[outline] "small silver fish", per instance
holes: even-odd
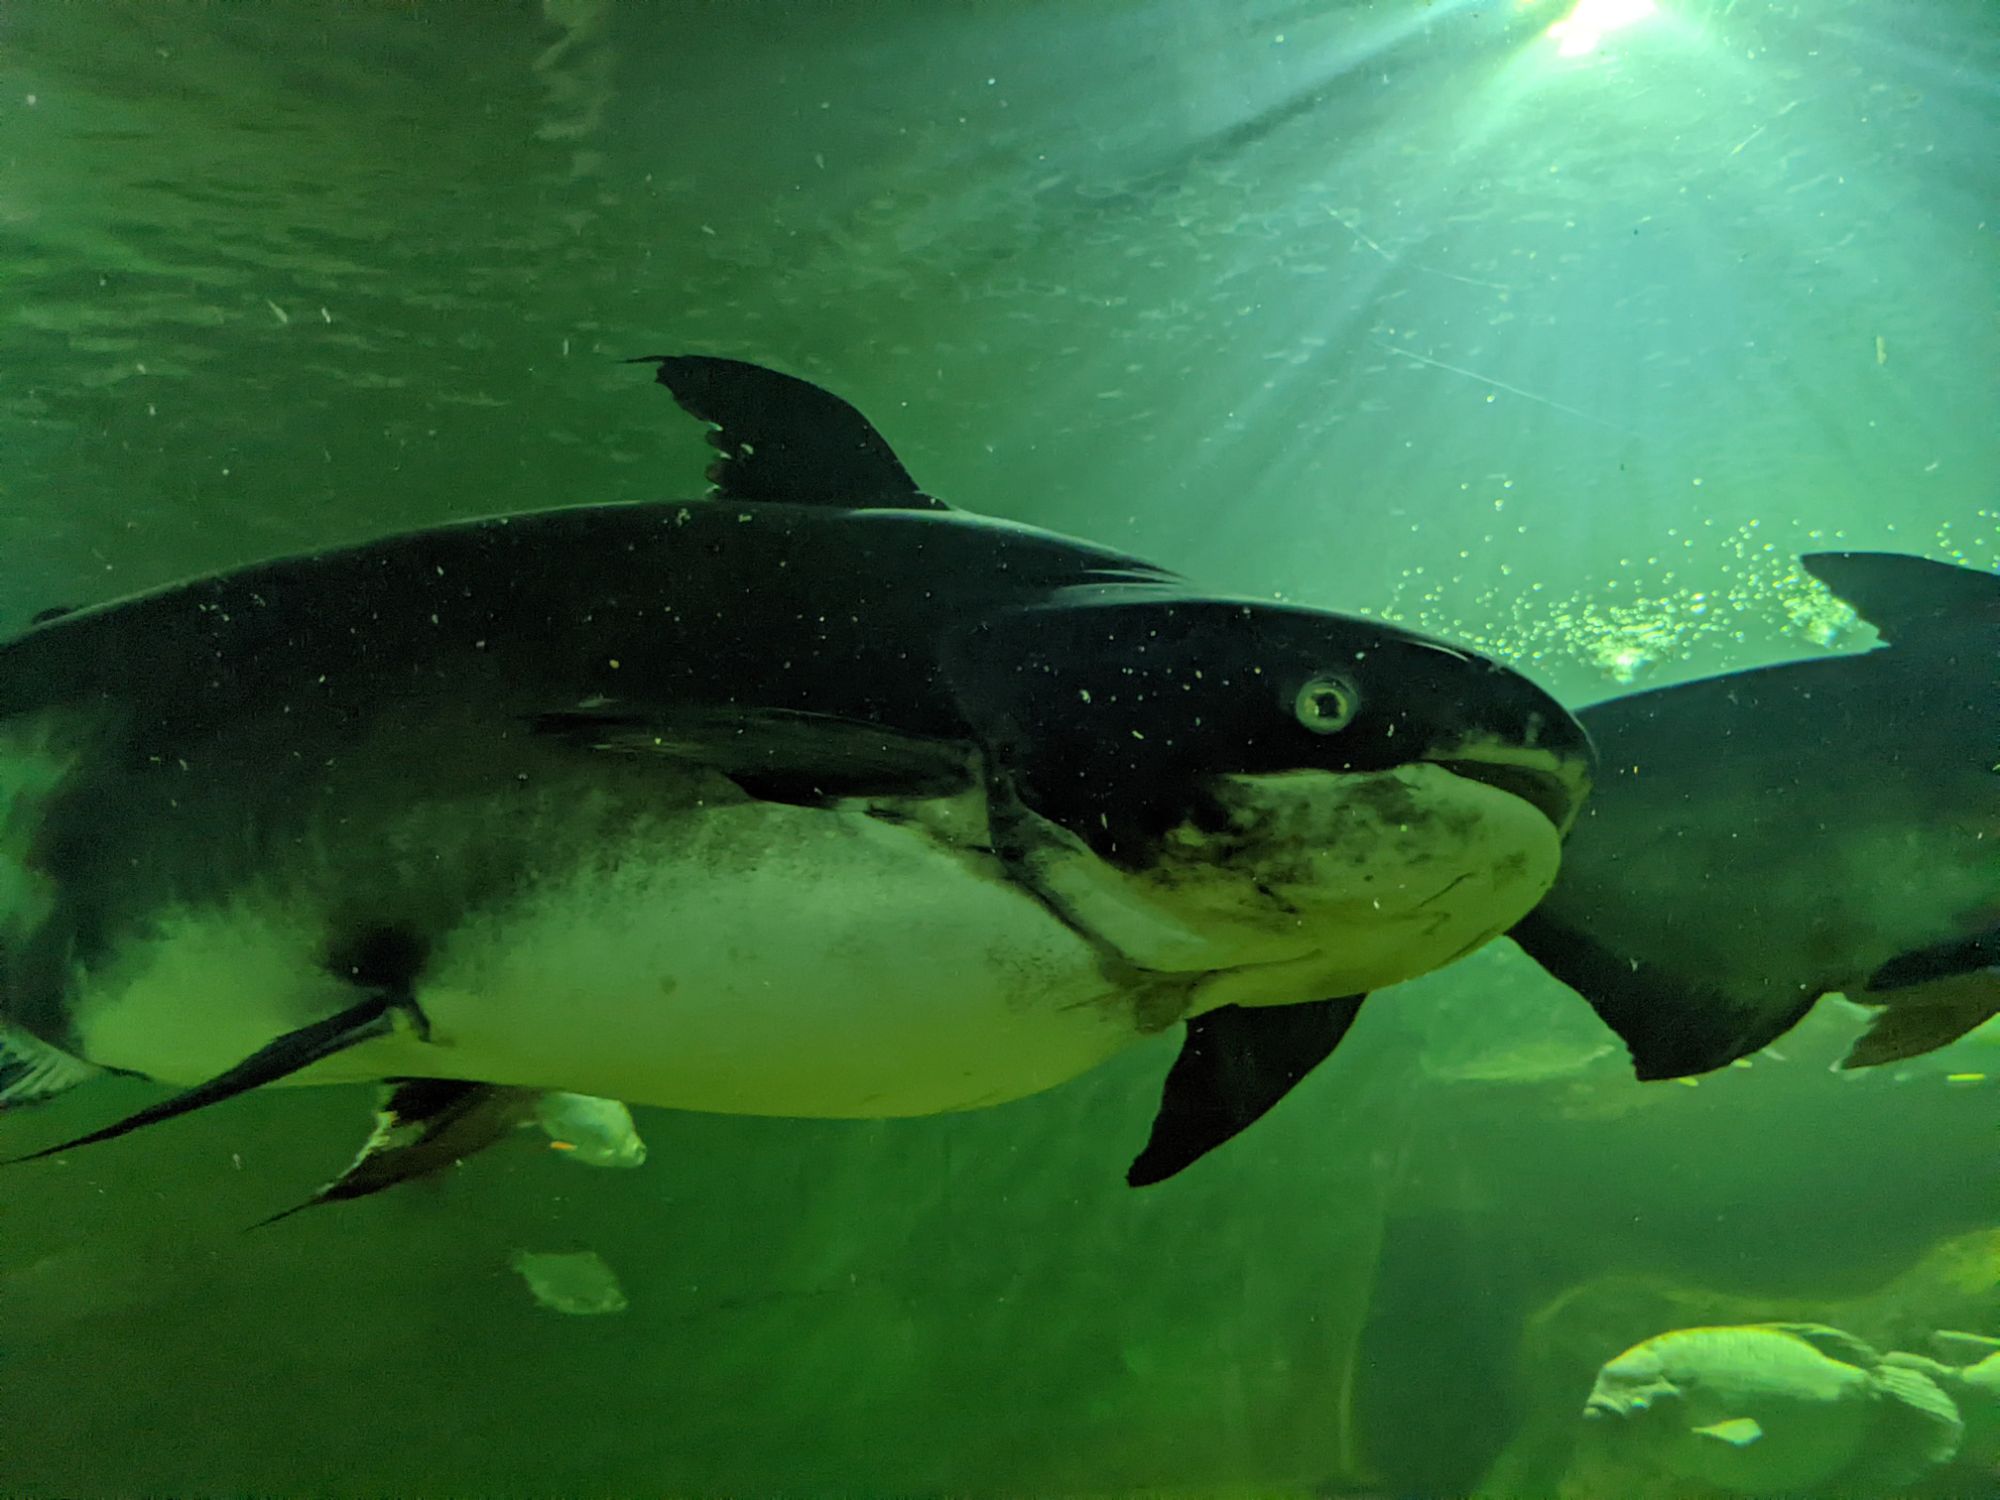
[[[563,1153],[565,1159],[595,1167],[630,1169],[645,1163],[648,1148],[637,1132],[630,1111],[619,1101],[566,1092],[547,1092],[540,1097],[535,1107],[535,1123],[548,1135],[551,1147]]]

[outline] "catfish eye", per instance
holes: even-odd
[[[1331,734],[1344,729],[1354,719],[1359,707],[1359,694],[1353,685],[1344,679],[1331,676],[1320,676],[1309,680],[1299,689],[1294,702],[1295,715],[1303,726],[1314,733]]]

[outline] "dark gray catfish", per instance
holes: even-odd
[[[1802,564],[1876,627],[1883,644],[1873,651],[1755,669],[1610,700],[1580,712],[1601,754],[1600,780],[1567,845],[1555,890],[1512,934],[1549,972],[1580,992],[1628,1045],[1641,1079],[1708,1072],[1772,1043],[1828,992],[1880,1010],[1843,1065],[1858,1068],[1941,1047],[2000,1010],[2000,576],[1899,554],[1821,553]]]
[[[697,1111],[880,1118],[974,1108],[1048,1089],[1178,1021],[1191,1024],[1136,1182],[1167,1176],[1255,1119],[1336,1046],[1366,991],[1433,969],[1505,931],[1547,890],[1591,768],[1586,736],[1550,696],[1498,664],[1378,622],[1215,596],[1118,552],[955,511],[919,491],[881,437],[849,405],[810,384],[731,360],[659,358],[658,380],[715,430],[714,496],[501,515],[239,569],[53,618],[0,648],[0,1014],[6,1099],[41,1096],[102,1067],[189,1087],[180,1095],[82,1140],[101,1139],[263,1084],[399,1080],[369,1154],[324,1196],[352,1196],[474,1148],[521,1118],[534,1090],[554,1089]]]

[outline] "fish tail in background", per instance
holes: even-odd
[[[1817,1000],[1817,992],[1805,995],[1793,1008],[1773,1012],[1739,1002],[1710,984],[1618,954],[1586,934],[1533,912],[1507,934],[1545,970],[1587,1000],[1606,1025],[1627,1045],[1638,1078],[1646,1082],[1711,1072],[1767,1046],[1803,1018]]]

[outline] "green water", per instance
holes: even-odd
[[[2000,15],[1987,0],[1679,4],[1568,60],[1542,35],[1562,4],[832,3],[82,4],[18,0],[0,14],[0,625],[254,558],[497,509],[698,493],[707,449],[625,356],[694,349],[769,362],[829,383],[874,417],[923,485],[965,507],[1111,542],[1227,590],[1390,614],[1512,656],[1571,700],[1813,652],[1799,549],[1877,546],[1996,566]],[[242,1231],[343,1166],[367,1127],[364,1090],[268,1091],[124,1141],[8,1173],[0,1199],[0,1494],[544,1494],[1557,1493],[1569,1421],[1603,1358],[1677,1322],[1816,1316],[1885,1341],[1922,1322],[2000,1333],[2000,1241],[1913,1292],[1912,1266],[1952,1238],[2000,1228],[1994,1085],[1947,1085],[1995,1052],[1979,1037],[1919,1066],[1833,1077],[1856,1021],[1828,1004],[1780,1052],[1689,1086],[1634,1083],[1584,1005],[1504,945],[1372,1004],[1341,1052],[1244,1139],[1156,1190],[1123,1187],[1174,1045],[1164,1037],[1053,1093],[967,1117],[840,1125],[637,1112],[651,1157],[637,1172],[590,1172],[525,1133],[436,1182]],[[617,1273],[628,1306],[583,1318],[540,1307],[511,1264],[516,1252],[592,1250]],[[0,1126],[0,1145],[57,1140],[157,1096],[138,1082],[103,1082]]]

